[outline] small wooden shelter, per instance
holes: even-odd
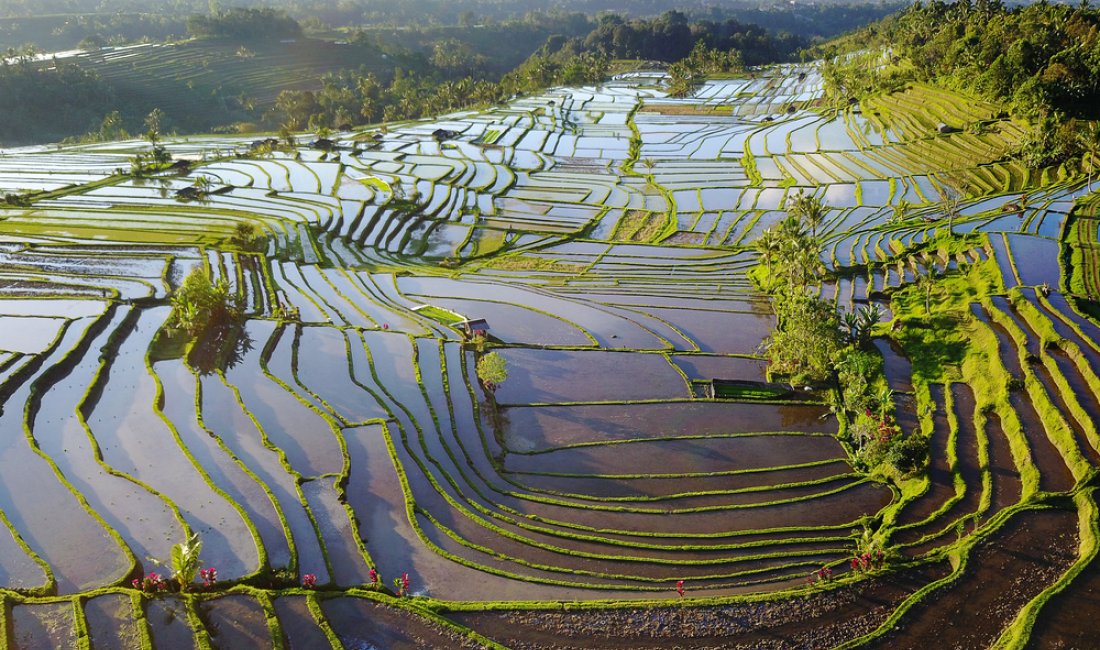
[[[490,329],[486,319],[466,319],[455,324],[456,327],[460,327],[467,338],[472,340],[478,336],[488,337]]]

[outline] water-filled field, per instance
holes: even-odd
[[[299,147],[260,154],[240,137],[170,140],[168,150],[193,166],[141,179],[120,173],[147,144],[139,141],[1,152],[0,189],[29,199],[0,209],[0,587],[7,640],[23,647],[236,647],[285,643],[293,647],[662,646],[754,645],[781,638],[798,647],[863,642],[892,647],[943,638],[958,646],[1077,643],[1084,637],[1079,608],[1098,575],[1093,471],[1100,465],[1100,326],[1079,310],[1077,298],[1096,296],[1096,218],[1084,181],[1063,168],[1032,174],[1008,156],[1024,129],[989,106],[922,85],[841,111],[818,108],[823,85],[815,65],[758,70],[752,79],[710,81],[689,98],[666,97],[655,75],[628,75],[598,87],[552,89],[505,106],[341,136],[335,152]],[[799,190],[824,198],[823,262],[837,274],[821,291],[843,311],[877,301],[888,316],[913,306],[891,300],[926,275],[983,279],[995,295],[975,294],[958,326],[989,353],[932,373],[922,348],[904,337],[876,339],[902,426],[927,434],[932,450],[926,477],[900,484],[858,471],[820,394],[798,391],[778,399],[708,399],[699,387],[713,380],[765,381],[761,344],[776,322],[767,300],[750,281],[755,241]],[[223,281],[243,307],[243,322],[212,350],[171,345],[169,297],[196,267]],[[133,588],[194,533],[203,541],[202,566],[217,568],[217,582],[179,596]],[[458,323],[483,318],[510,375],[491,395],[476,376],[479,352]],[[954,231],[974,234],[966,250],[937,249],[932,240],[945,227],[939,193],[960,183],[967,188]],[[849,563],[868,528],[891,553],[888,568],[854,573]],[[258,224],[266,248],[250,253],[231,242],[239,223]],[[808,574],[831,567],[829,585],[807,585]],[[387,593],[402,573],[410,580],[406,598]],[[209,191],[196,200],[182,195],[198,179]],[[663,606],[684,598],[698,609]]]

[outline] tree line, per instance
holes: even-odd
[[[671,5],[698,20],[723,21],[729,19],[758,25],[773,32],[785,31],[815,37],[828,38],[889,14],[904,6],[903,2],[878,0],[812,4],[775,3],[764,0],[682,0],[672,3],[667,0],[341,0],[237,0],[221,3],[209,0],[159,0],[155,4],[144,0],[0,0],[0,16],[23,19],[35,16],[93,14],[153,14],[181,19],[191,14],[202,14],[221,9],[221,4],[249,9],[272,8],[282,10],[300,21],[331,26],[378,25],[402,26],[487,25],[502,21],[537,20],[552,14],[572,14],[592,16],[602,13],[614,13],[632,17],[653,17],[667,11]]]
[[[0,62],[0,137],[1,143],[23,143],[34,140],[43,141],[57,140],[86,130],[92,125],[98,123],[115,104],[116,97],[112,89],[95,74],[65,60],[54,61],[46,68],[37,61],[37,50],[30,48],[8,49]]]
[[[678,92],[689,92],[700,75],[740,70],[742,66],[792,58],[805,41],[793,36],[775,36],[758,27],[735,22],[691,21],[682,12],[667,12],[653,19],[627,19],[621,16],[603,16],[596,20],[562,14],[500,25],[408,30],[357,30],[344,33],[347,61],[371,62],[322,74],[315,89],[282,91],[274,101],[255,105],[248,97],[264,88],[178,85],[172,92],[179,105],[205,108],[167,115],[164,122],[186,130],[215,130],[242,123],[248,129],[314,129],[417,118],[474,106],[492,104],[551,86],[595,83],[607,77],[610,59],[626,57],[668,62]],[[124,77],[108,80],[69,64],[37,65],[29,58],[0,71],[6,93],[1,105],[10,108],[0,142],[14,144],[52,141],[85,133],[88,139],[105,138],[121,130],[140,128],[141,116],[162,103],[151,101],[153,91],[163,94],[173,81],[167,78],[154,89],[126,84]],[[187,27],[195,36],[216,41],[211,47],[250,42],[246,53],[280,47],[278,40],[301,37],[304,28],[281,10],[243,8],[190,17]],[[533,43],[545,43],[532,53]]]
[[[389,83],[380,80],[373,72],[347,70],[323,76],[320,90],[288,91],[281,92],[273,110],[266,115],[266,121],[289,130],[328,128],[346,128],[356,124],[395,121],[441,114],[466,107],[499,103],[519,93],[535,91],[554,85],[595,83],[607,77],[609,62],[601,57],[585,54],[565,56],[551,55],[536,55],[498,81],[466,76],[459,79],[448,79],[441,76],[408,74],[399,68]]]
[[[732,19],[721,22],[707,21],[690,22],[688,16],[679,11],[669,11],[654,19],[628,19],[616,14],[601,16],[595,28],[583,40],[583,50],[614,59],[647,59],[671,62],[687,59],[700,41],[707,48],[723,52],[738,51],[748,66],[785,60],[809,44],[806,39],[787,33],[773,34],[761,26],[741,23]]]
[[[244,42],[261,39],[299,39],[303,34],[302,25],[282,11],[266,8],[255,9],[241,8],[233,8],[228,10],[214,12],[208,15],[199,14],[190,16],[187,20],[187,27],[189,34],[197,38],[228,39]]]
[[[739,70],[747,59],[755,64],[791,58],[800,46],[800,39],[772,36],[757,27],[730,23],[689,23],[683,13],[669,12],[655,19],[626,21],[618,16],[603,16],[595,29],[582,38],[553,37],[518,67],[497,80],[486,78],[473,66],[464,64],[473,53],[456,56],[444,46],[433,53],[434,74],[407,74],[399,71],[388,84],[368,72],[344,71],[322,77],[320,90],[285,91],[280,94],[274,111],[268,114],[267,123],[279,123],[291,130],[320,127],[337,128],[357,123],[411,119],[453,111],[460,108],[502,102],[515,95],[558,85],[574,85],[601,82],[607,75],[611,58],[638,58],[672,63],[673,80],[689,87],[700,74]],[[466,73],[461,79],[448,78],[447,71]]]

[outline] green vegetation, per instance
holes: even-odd
[[[731,49],[724,51],[717,49],[708,49],[703,40],[699,40],[689,55],[670,66],[668,72],[669,93],[676,97],[683,97],[691,93],[706,76],[742,72],[745,67],[741,50]]]
[[[301,146],[284,114],[278,139],[173,137],[170,111],[149,114],[145,140],[3,154],[5,346],[0,348],[2,415],[23,430],[26,443],[3,448],[5,480],[26,490],[0,490],[0,519],[15,543],[2,551],[5,642],[46,647],[92,643],[135,619],[140,646],[178,637],[184,645],[342,644],[354,636],[379,647],[493,645],[636,646],[754,643],[745,630],[802,645],[893,645],[899,634],[966,645],[1088,645],[1072,637],[1096,552],[1095,466],[1100,462],[1098,329],[1075,306],[1095,287],[1096,208],[1082,183],[1090,162],[1031,170],[1010,155],[1029,129],[992,103],[921,81],[838,110],[818,105],[821,77],[815,64],[751,70],[754,79],[711,80],[695,96],[665,97],[653,72],[640,68],[608,85],[531,93],[479,112],[380,126],[343,143]],[[283,100],[320,138],[335,138],[330,122],[365,119],[358,71],[311,102]],[[538,82],[597,71],[605,57],[561,40],[523,73]],[[433,86],[405,73],[367,89],[392,115],[418,111]],[[449,48],[485,57],[457,28],[429,65],[469,75]],[[737,57],[696,44],[690,66],[723,68]],[[462,337],[454,326],[465,314],[492,324],[491,336]],[[123,113],[101,122],[95,137],[134,130]],[[172,556],[178,590],[143,561]],[[972,612],[966,627],[944,634],[941,612]],[[629,22],[622,35],[648,34],[666,19]],[[196,529],[219,568],[199,568]],[[189,161],[165,174],[156,152]],[[137,155],[143,176],[115,173]],[[233,56],[263,58],[263,42]],[[46,503],[55,517],[30,517]]]
[[[743,65],[756,65],[787,59],[807,43],[788,31],[776,36],[760,26],[731,20],[719,23],[706,21],[690,22],[686,15],[678,11],[667,11],[657,18],[628,20],[614,14],[602,16],[595,28],[583,40],[583,49],[611,59],[638,59],[671,62],[684,61],[688,67],[702,74],[736,71]]]
[[[667,226],[668,218],[666,214],[640,211],[630,211],[619,220],[612,238],[618,241],[653,242],[663,234]]]
[[[290,39],[302,37],[302,28],[297,22],[282,12],[268,8],[256,9],[232,8],[207,15],[195,15],[188,18],[187,23],[188,32],[196,38],[229,39],[240,41],[249,41],[267,39]]]
[[[164,119],[163,112],[155,108],[145,119],[146,132],[145,139],[150,143],[150,150],[146,152],[139,152],[130,159],[130,171],[133,176],[142,176],[158,171],[171,161],[171,156],[161,141],[162,123]],[[109,115],[108,120],[113,119]]]
[[[1030,122],[1031,128],[1016,154],[1032,170],[1079,160],[1088,152],[1086,130],[1076,119],[1099,119],[1100,93],[1093,82],[1100,70],[1094,52],[1100,51],[1100,11],[1088,7],[1038,3],[1012,7],[997,2],[935,3],[915,4],[894,16],[842,40],[832,47],[857,49],[863,53],[825,65],[824,74],[829,94],[839,103],[904,90],[912,81],[926,82],[976,95]],[[965,125],[947,124],[958,130]],[[889,47],[890,58],[881,53]]]
[[[762,261],[753,279],[772,296],[772,304],[777,320],[775,330],[763,345],[768,357],[770,374],[787,377],[793,385],[818,384],[828,381],[832,376],[834,360],[843,346],[839,318],[834,307],[813,294],[820,284],[824,269],[821,263],[822,245],[813,233],[825,209],[818,200],[800,195],[788,206],[788,216],[777,225],[764,231],[754,245]]]
[[[47,67],[36,63],[37,50],[31,47],[15,52],[8,52],[0,63],[0,112],[5,116],[0,122],[0,143],[22,143],[60,140],[71,135],[88,131],[116,108],[117,95],[98,75],[75,64],[64,60]]]
[[[179,328],[193,338],[199,338],[209,333],[222,331],[225,327],[240,318],[240,307],[235,296],[230,293],[228,284],[223,278],[214,283],[207,272],[201,268],[196,268],[186,277],[181,285],[173,294],[171,300],[173,308],[171,326]]]
[[[784,387],[761,384],[724,382],[713,385],[714,398],[750,400],[773,400],[789,396],[791,391]]]
[[[612,58],[642,58],[673,63],[673,89],[684,93],[700,75],[741,70],[742,63],[759,64],[791,58],[806,42],[787,33],[777,36],[760,27],[730,19],[723,22],[690,21],[684,13],[666,12],[657,18],[628,20],[612,13],[593,22],[577,14],[526,17],[495,24],[407,30],[395,38],[392,30],[354,28],[337,42],[306,36],[297,20],[277,9],[235,8],[190,16],[186,28],[197,40],[158,47],[138,47],[131,56],[120,57],[110,50],[92,51],[50,67],[38,64],[27,54],[8,59],[0,81],[9,85],[7,97],[20,98],[7,114],[26,127],[0,131],[0,144],[19,144],[74,137],[93,142],[120,137],[137,128],[140,116],[159,108],[177,132],[273,130],[285,125],[294,130],[323,126],[349,128],[357,124],[414,119],[473,106],[485,106],[551,86],[592,84],[606,77]],[[54,107],[50,119],[45,121],[46,107]],[[105,39],[94,30],[87,38]]]
[[[840,323],[833,306],[813,296],[800,292],[790,293],[782,292],[774,303],[778,323],[776,330],[764,343],[770,364],[769,369],[773,376],[786,377],[792,385],[820,384],[829,380],[833,369],[833,360],[840,351],[843,343],[839,331]]]
[[[172,545],[170,562],[173,573],[172,577],[178,584],[180,591],[188,591],[192,586],[200,570],[202,543],[197,533],[192,535],[186,542]]]
[[[477,376],[483,383],[492,392],[506,381],[508,377],[508,371],[507,364],[503,356],[496,352],[490,352],[480,356],[477,362],[476,367]]]
[[[799,192],[788,202],[787,215],[780,223],[764,231],[754,244],[760,256],[760,264],[755,270],[754,280],[771,295],[776,319],[775,331],[762,344],[768,358],[768,375],[788,378],[792,385],[816,384],[835,391],[835,409],[843,424],[841,437],[851,442],[857,467],[870,473],[886,463],[900,476],[910,475],[923,467],[928,452],[926,439],[917,432],[902,433],[894,418],[894,395],[887,385],[880,356],[870,350],[871,338],[882,315],[878,305],[865,306],[839,315],[833,304],[816,296],[823,274],[820,262],[822,251],[816,232],[829,210],[817,197]],[[931,273],[919,277],[930,288],[934,281]],[[925,290],[926,315],[932,315],[928,299],[932,289]]]
[[[250,252],[259,252],[264,250],[267,245],[267,239],[261,226],[254,222],[250,222],[243,221],[237,223],[234,227],[233,233],[228,240],[229,244],[243,251]],[[196,183],[208,177],[203,176],[196,178]]]

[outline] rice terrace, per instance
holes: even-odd
[[[559,85],[490,107],[319,133],[174,135],[0,149],[0,596],[4,646],[24,648],[491,648],[1088,647],[1096,643],[1100,443],[1100,240],[1100,142],[1079,161],[1030,164],[1013,154],[1033,134],[1028,123],[987,98],[918,80],[857,99],[839,91],[851,66],[891,66],[888,55],[872,53],[740,69],[676,90],[676,69],[639,62],[614,68],[601,83]]]

